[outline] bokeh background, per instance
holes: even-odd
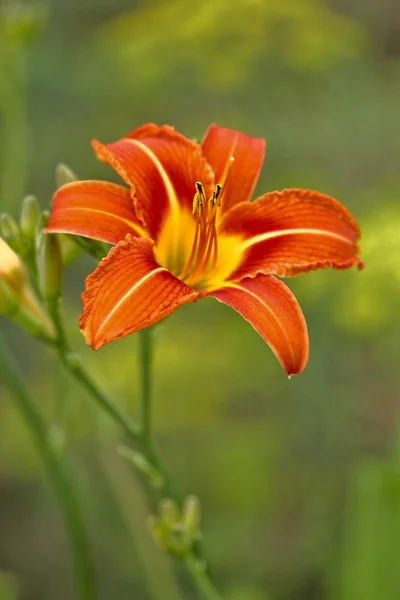
[[[311,358],[305,372],[289,381],[268,348],[244,320],[212,299],[184,307],[163,323],[157,337],[154,416],[157,439],[175,484],[182,494],[194,493],[202,500],[204,537],[214,577],[226,600],[395,600],[400,598],[400,448],[399,421],[400,161],[400,4],[395,0],[67,0],[0,1],[0,208],[17,216],[22,195],[34,192],[46,208],[55,189],[54,168],[60,160],[68,164],[82,178],[116,179],[112,171],[96,161],[88,145],[92,136],[110,142],[144,122],[169,123],[188,136],[200,138],[211,121],[268,139],[267,158],[257,188],[258,192],[294,186],[316,189],[339,198],[361,223],[364,272],[314,272],[289,281],[309,322]],[[197,597],[188,581],[152,543],[145,522],[147,507],[136,480],[115,450],[121,436],[59,368],[51,354],[4,320],[0,322],[33,393],[63,448],[85,506],[102,598],[172,600]],[[66,539],[60,515],[25,426],[5,389],[0,385],[0,599],[67,600],[75,598]],[[85,347],[77,326],[83,277],[93,269],[92,259],[82,257],[65,273],[65,306],[71,337],[90,371],[133,417],[138,411],[137,341],[134,335],[94,353]],[[176,575],[183,586],[184,594],[178,594]]]

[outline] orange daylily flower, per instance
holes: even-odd
[[[250,198],[257,181],[264,157],[265,142],[236,131],[211,125],[200,145],[188,139],[169,126],[146,124],[114,143],[104,145],[95,140],[91,144],[99,159],[113,167],[128,187],[100,181],[80,181],[64,185],[55,193],[47,232],[73,233],[115,245],[86,280],[80,326],[86,341],[93,349],[158,322],[182,305],[209,296],[232,307],[248,321],[272,349],[288,375],[301,372],[308,360],[308,334],[303,314],[293,294],[276,276],[288,277],[319,268],[343,269],[363,263],[357,256],[359,231],[356,221],[342,205],[331,197],[313,191],[294,189],[266,193],[251,203]]]

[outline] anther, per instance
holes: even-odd
[[[196,182],[195,187],[196,185],[197,192],[202,202],[205,203],[206,199],[203,186],[201,182]]]
[[[211,199],[211,203],[210,201],[212,208],[213,208],[216,202],[216,201],[220,195],[222,188],[223,187],[219,184],[216,184],[216,186]],[[217,205],[220,206],[220,203]]]
[[[193,214],[200,220],[202,219],[204,207],[206,202],[206,199],[203,186],[200,182],[196,182],[195,186],[197,190],[193,200]]]
[[[196,192],[196,193],[193,200],[193,211],[192,209],[193,215],[194,215],[200,220],[201,220],[203,211],[203,203],[200,196],[198,192]]]

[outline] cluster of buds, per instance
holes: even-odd
[[[0,214],[0,314],[11,319],[33,336],[55,340],[56,333],[51,315],[55,305],[59,300],[61,293],[63,267],[70,263],[80,252],[84,251],[100,259],[106,255],[108,248],[104,243],[75,236],[70,236],[63,234],[44,234],[43,231],[47,224],[49,213],[41,210],[37,197],[30,195],[23,199],[18,222],[8,214]],[[56,170],[56,185],[60,187],[76,180],[75,174],[65,164],[59,164]]]
[[[185,499],[182,511],[174,500],[167,498],[162,499],[159,504],[158,515],[150,517],[150,528],[153,535],[159,545],[170,554],[180,558],[185,558],[193,549],[195,545],[201,538],[200,526],[201,514],[200,503],[197,497],[193,496],[189,496]]]
[[[42,233],[47,224],[48,216],[47,211],[41,211],[39,203],[35,196],[29,195],[23,199],[18,223],[8,214],[0,214],[0,315],[8,317],[33,336],[50,340],[54,339],[56,334],[54,325],[49,313],[51,303],[57,302],[61,293],[63,264],[79,251],[79,248],[64,236],[55,234],[47,235]],[[68,177],[70,181],[74,175],[65,167],[58,167],[57,180]]]
[[[45,308],[45,304],[50,290],[59,296],[61,289],[61,269],[55,265],[58,261],[59,254],[56,239],[51,242],[52,249],[48,249],[49,243],[41,232],[46,221],[46,215],[41,213],[39,204],[35,196],[28,196],[23,200],[19,225],[8,213],[0,216],[0,314],[9,317],[32,335],[39,337],[53,338],[55,333],[53,324]],[[53,278],[41,276],[48,268],[48,263],[52,263]],[[56,286],[54,284],[54,272],[59,269]],[[42,285],[35,288],[35,281],[39,276]]]

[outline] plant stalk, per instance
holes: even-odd
[[[69,539],[71,556],[76,579],[77,591],[80,600],[96,600],[97,596],[92,559],[88,541],[84,517],[69,474],[49,437],[47,429],[37,408],[22,380],[22,376],[10,355],[7,347],[0,336],[0,370],[1,378],[10,391],[30,433],[47,473],[50,482],[57,497],[63,516],[65,525]]]

